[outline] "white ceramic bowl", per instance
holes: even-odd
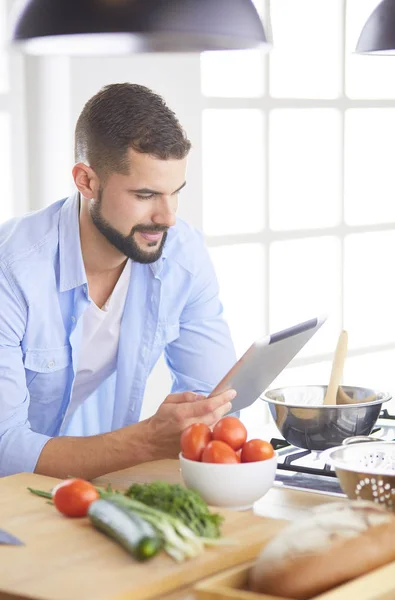
[[[238,510],[246,510],[252,507],[253,503],[265,495],[273,485],[276,472],[277,460],[276,453],[272,458],[262,461],[232,464],[209,463],[194,461],[184,458],[180,452],[179,457],[182,477],[187,487],[196,490],[209,505]]]

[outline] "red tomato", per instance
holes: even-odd
[[[204,450],[210,441],[212,436],[210,428],[206,425],[202,423],[196,423],[191,425],[182,432],[180,443],[182,453],[184,457],[191,460],[200,461]]]
[[[202,456],[202,462],[215,463],[238,463],[237,455],[233,449],[229,445],[222,441],[214,440],[215,441],[210,441],[204,450]]]
[[[269,442],[258,439],[252,439],[245,443],[242,448],[241,455],[241,462],[253,462],[265,460],[270,458],[274,456],[274,450],[272,446]]]
[[[54,503],[59,512],[70,517],[82,517],[86,516],[89,507],[91,503],[99,498],[99,493],[91,483],[82,479],[67,479],[58,484],[52,491],[52,495]]]
[[[245,442],[247,438],[247,431],[243,423],[236,417],[229,416],[218,421],[213,430],[213,439],[222,441],[228,444],[235,451],[239,450]]]

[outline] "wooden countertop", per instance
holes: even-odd
[[[149,566],[134,561],[116,544],[104,536],[99,536],[87,519],[67,519],[41,498],[28,494],[28,487],[50,491],[59,480],[31,473],[22,473],[0,479],[0,511],[4,528],[23,540],[25,545],[16,547],[0,546],[0,598],[6,600],[62,600],[95,598],[101,600],[197,600],[194,588],[198,582],[205,581],[204,597],[210,600],[242,596],[232,592],[235,572],[246,573],[251,561],[255,559],[266,540],[275,535],[290,521],[306,516],[317,505],[336,502],[348,502],[345,498],[273,487],[254,507],[254,511],[241,511],[221,510],[224,517],[223,534],[229,543],[218,548],[214,547],[194,559],[193,564],[177,563],[163,553],[159,553]],[[353,597],[362,600],[389,600],[395,597],[395,561],[317,597],[316,600],[348,600]],[[103,487],[110,482],[114,489],[124,490],[134,482],[167,481],[171,483],[182,483],[178,460],[163,460],[143,464],[95,479],[94,483]],[[224,580],[229,582],[228,590],[224,596]]]
[[[309,511],[320,504],[331,502],[341,502],[347,500],[333,496],[274,487],[254,506],[254,512],[260,516],[268,517],[276,519],[286,519],[291,521],[297,518],[308,515]],[[182,483],[178,460],[167,460],[146,463],[127,469],[111,473],[94,480],[93,483],[103,486],[109,483],[115,488],[123,490],[135,482],[146,483],[160,479],[172,483]],[[156,598],[163,600],[195,600],[196,596],[189,586],[167,595]]]
[[[260,517],[249,511],[220,510],[223,517],[223,544],[215,544],[190,562],[176,562],[162,551],[148,563],[133,560],[119,545],[96,531],[87,518],[70,519],[60,514],[51,503],[36,495],[31,494],[28,490],[33,489],[49,492],[59,483],[58,479],[32,473],[20,473],[0,479],[0,505],[1,527],[22,540],[23,545],[14,547],[0,544],[0,599],[28,600],[128,600],[146,600],[165,596],[188,587],[228,569],[255,559],[265,542],[286,526],[287,520]],[[159,479],[179,482],[178,461],[161,461],[149,463],[95,480],[101,484],[111,483],[115,489],[125,489],[133,482]]]

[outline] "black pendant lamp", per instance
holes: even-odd
[[[35,54],[102,55],[115,54],[119,55],[140,52],[197,52],[217,50],[229,50],[262,47],[269,48],[263,26],[252,0],[29,0],[17,16],[12,38],[15,43],[23,45],[25,52]]]
[[[357,43],[356,52],[362,54],[373,54],[386,55],[395,54],[395,0],[383,0],[375,9],[368,19],[363,28]]]

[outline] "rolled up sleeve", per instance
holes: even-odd
[[[4,270],[0,265],[0,422],[0,477],[20,472],[34,471],[39,456],[44,446],[51,437],[31,431],[28,418],[29,394],[27,389],[21,344],[25,331],[27,312],[27,308],[12,286],[10,281],[6,278]]]

